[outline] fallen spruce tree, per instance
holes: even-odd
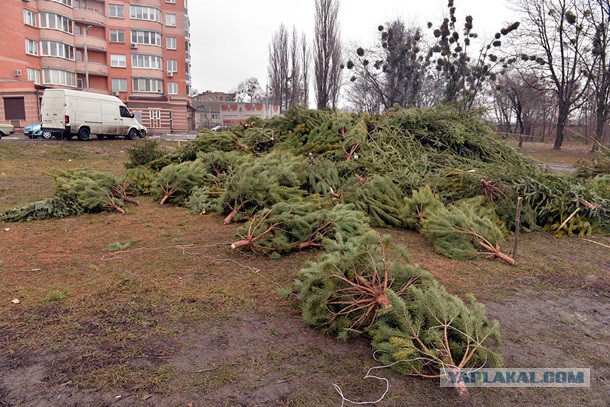
[[[275,205],[270,209],[261,212],[256,215],[239,231],[240,239],[231,245],[232,249],[247,248],[257,253],[273,255],[273,257],[293,251],[303,250],[313,248],[325,248],[337,246],[351,239],[362,235],[371,230],[365,215],[350,205],[338,205],[334,206],[320,198],[310,199],[308,201],[279,203]]]
[[[425,270],[408,264],[408,260],[386,239],[373,232],[353,239],[339,250],[330,251],[301,271],[296,283],[304,322],[344,339],[362,335],[369,336],[384,365],[407,374],[427,378],[438,378],[444,373],[444,369],[463,370],[487,366],[501,367],[501,358],[491,349],[500,342],[498,322],[490,323],[487,319],[484,306],[472,298],[468,307],[457,297],[450,294]],[[458,393],[464,397],[468,394],[466,387],[457,387]]]
[[[70,201],[63,197],[56,196],[52,197],[30,203],[25,204],[4,212],[0,213],[0,221],[5,222],[25,222],[37,220],[54,219],[62,218],[83,213],[84,209],[74,200]]]
[[[422,223],[422,232],[431,243],[437,252],[448,257],[459,260],[475,259],[480,254],[492,259],[497,258],[512,265],[516,262],[509,256],[502,252],[499,245],[504,238],[506,230],[501,227],[501,223],[492,208],[488,207],[482,201],[486,198],[478,197],[459,201],[447,207],[436,207],[425,214]]]
[[[297,200],[306,193],[303,189],[307,179],[307,165],[305,160],[288,153],[273,153],[244,162],[237,167],[227,178],[225,191],[219,198],[218,203],[219,211],[226,214],[224,222],[228,224],[235,220],[241,220],[248,219],[266,208],[271,208],[274,204],[291,200]]]
[[[113,211],[124,213],[125,202],[139,205],[138,201],[134,198],[135,192],[128,181],[120,179],[108,172],[78,169],[79,170],[59,171],[55,174],[55,196],[35,202],[23,205],[13,209],[0,213],[0,220],[7,222],[15,222],[59,218],[86,213],[93,213],[105,211]]]
[[[459,373],[463,371],[485,367],[502,367],[501,357],[492,349],[500,343],[499,325],[497,321],[490,323],[487,318],[484,306],[471,297],[469,307],[459,298],[448,293],[439,283],[434,282],[426,287],[414,287],[410,290],[408,298],[391,293],[392,308],[381,309],[378,322],[370,329],[372,347],[379,353],[379,359],[383,364],[408,375],[434,379],[439,378],[448,370]],[[468,397],[467,387],[457,385],[456,390],[460,396]]]
[[[205,164],[199,159],[194,161],[188,161],[178,164],[170,164],[163,168],[156,177],[155,185],[152,189],[153,198],[159,200],[160,204],[171,203],[181,205],[185,204],[193,189],[205,185],[207,172]]]
[[[426,286],[433,280],[432,276],[421,268],[409,265],[405,253],[374,231],[370,231],[333,247],[319,259],[300,271],[300,275],[296,283],[301,303],[303,319],[306,323],[343,338],[358,336],[364,333],[376,322],[379,311],[384,308],[392,307],[390,292],[407,295],[412,286]]]

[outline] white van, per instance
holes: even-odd
[[[62,136],[69,139],[76,135],[79,140],[88,141],[91,134],[95,134],[99,138],[119,136],[125,136],[128,140],[146,136],[147,129],[137,121],[121,100],[113,96],[103,95],[92,93],[61,89],[46,89],[43,95],[41,106],[42,124],[42,131],[49,131],[58,137]]]

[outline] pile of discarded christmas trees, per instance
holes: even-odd
[[[225,223],[240,222],[244,223],[231,247],[274,257],[301,250],[324,249],[321,259],[301,271],[297,284],[305,322],[342,337],[369,335],[383,362],[408,374],[436,378],[443,367],[461,369],[499,364],[499,358],[490,348],[498,339],[498,327],[487,320],[483,306],[472,299],[470,307],[448,293],[425,271],[413,266],[373,228],[410,228],[422,232],[438,253],[459,260],[487,257],[513,264],[514,260],[499,245],[514,228],[518,197],[522,197],[521,226],[525,231],[541,228],[560,234],[588,234],[595,230],[607,233],[610,227],[610,177],[602,172],[580,171],[573,175],[555,175],[508,146],[475,116],[449,109],[399,109],[375,116],[291,108],[285,115],[268,120],[251,120],[240,126],[219,132],[203,131],[195,140],[173,151],[162,151],[156,142],[144,141],[133,147],[123,180],[106,173],[80,170],[56,174],[57,193],[54,197],[0,214],[1,221],[19,221],[60,217],[104,210],[123,212],[125,203],[137,204],[134,195],[150,194],[158,203],[185,206],[194,214],[223,214]]]

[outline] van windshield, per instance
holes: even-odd
[[[120,113],[121,117],[129,118],[133,117],[129,110],[124,106],[120,106]]]

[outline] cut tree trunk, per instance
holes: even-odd
[[[224,220],[224,224],[230,224],[235,216],[239,213],[239,210],[235,209],[234,210],[230,212],[230,213]]]

